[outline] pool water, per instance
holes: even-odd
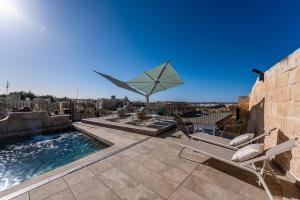
[[[72,130],[72,131],[57,133],[35,135],[26,137],[14,138],[4,140],[0,140],[0,191],[26,180],[76,160],[102,149],[106,148],[107,146],[88,136],[77,131]]]

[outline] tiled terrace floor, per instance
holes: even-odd
[[[165,199],[176,200],[228,199],[267,199],[265,192],[255,184],[255,177],[245,172],[211,159],[203,155],[186,150],[184,151],[183,156],[198,162],[195,162],[177,157],[181,147],[175,143],[181,140],[166,135],[159,138],[155,137],[122,152],[81,169],[15,198],[19,200],[39,200],[43,199],[52,200],[56,199],[61,200],[90,200],[94,199],[105,200],[161,200]],[[268,177],[267,182],[276,198],[283,196],[288,199],[300,199],[300,192],[294,185],[282,179],[282,193],[279,186],[272,178]]]

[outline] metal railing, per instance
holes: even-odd
[[[229,112],[212,112],[214,113],[200,114],[198,115],[200,116],[190,117],[184,118],[185,120],[193,123],[194,124],[212,124],[214,125],[223,120],[231,116],[233,114]]]

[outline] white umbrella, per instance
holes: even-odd
[[[146,97],[147,105],[149,102],[149,96],[155,93],[175,87],[183,83],[178,74],[172,66],[170,61],[168,61],[154,68],[147,71],[146,71],[138,76],[127,82],[129,86],[130,86],[144,93]]]
[[[158,66],[143,73],[129,81],[125,82],[112,77],[106,74],[101,73],[94,70],[94,72],[106,78],[119,87],[144,95],[146,98],[147,105],[149,102],[149,96],[153,94],[170,88],[175,87],[183,83],[178,74],[172,66],[170,61],[166,61],[166,62]]]

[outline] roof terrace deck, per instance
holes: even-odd
[[[28,199],[32,200],[43,199],[83,200],[92,199],[108,200],[129,199],[127,200],[141,199],[164,200],[162,199],[179,200],[229,199],[267,199],[265,192],[257,186],[256,181],[254,176],[231,166],[221,163],[206,156],[187,150],[183,151],[183,156],[188,159],[179,158],[178,154],[181,148],[177,143],[181,140],[172,136],[172,130],[159,137],[150,137],[145,141],[121,152],[83,168],[23,194],[13,199]],[[290,199],[300,199],[300,193],[298,189],[284,177],[279,177],[281,180],[281,187],[267,174],[267,183],[276,199],[283,197]],[[101,132],[102,128],[96,127]]]

